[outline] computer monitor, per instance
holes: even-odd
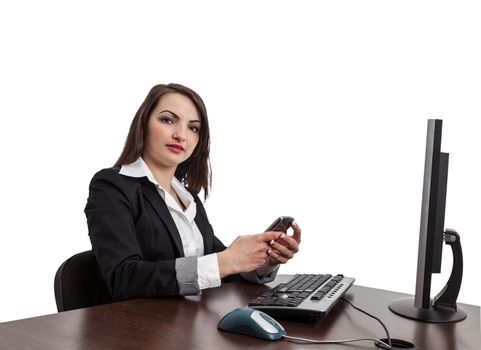
[[[459,235],[455,230],[444,229],[444,225],[447,185],[449,154],[441,152],[442,120],[429,119],[428,122],[421,215],[421,219],[418,250],[416,286],[414,298],[404,298],[393,301],[389,306],[390,310],[397,314],[409,318],[429,322],[451,322],[463,320],[467,314],[457,308],[456,302],[461,283],[463,266],[462,253]],[[443,242],[451,246],[453,253],[453,268],[449,279],[445,287],[431,300],[430,294],[431,290],[431,278],[433,273],[440,273],[442,256]]]

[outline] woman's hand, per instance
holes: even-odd
[[[293,230],[292,236],[282,233],[279,238],[269,243],[271,248],[268,252],[268,257],[266,260],[266,264],[272,266],[279,264],[284,264],[294,256],[299,250],[299,246],[301,239],[301,230],[299,226],[294,222],[291,226]]]
[[[233,274],[252,271],[266,264],[272,266],[285,263],[293,257],[298,251],[301,238],[301,228],[294,222],[291,226],[293,230],[293,234],[289,235],[283,232],[275,231],[270,231],[259,234],[241,236],[237,237],[227,249],[217,254],[218,258],[219,270],[221,278]]]
[[[272,252],[272,246],[270,246],[270,242],[278,239],[284,233],[280,232],[270,231],[259,234],[240,236],[235,239],[227,249],[217,254],[219,267],[220,277],[222,278],[229,275],[244,272],[248,272],[256,269],[262,266],[266,263],[266,260]],[[286,248],[282,250],[285,252]]]

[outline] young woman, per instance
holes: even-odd
[[[272,281],[277,272],[278,265],[285,263],[298,251],[301,231],[296,223],[292,224],[293,236],[273,231],[238,237],[227,247],[215,236],[203,206],[197,195],[202,190],[206,199],[210,189],[209,128],[206,109],[200,96],[192,90],[179,84],[161,84],[153,87],[137,112],[132,122],[123,152],[113,168],[103,169],[94,176],[90,184],[88,201],[85,210],[93,251],[96,257],[100,275],[106,286],[104,294],[98,297],[99,301],[120,300],[133,298],[199,294],[201,289],[219,286],[223,280],[241,275],[252,282],[261,283]]]

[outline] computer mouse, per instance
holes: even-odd
[[[238,308],[230,312],[223,317],[218,324],[218,329],[229,332],[247,335],[258,338],[268,340],[278,340],[282,338],[282,336],[287,334],[283,326],[271,317],[263,312],[247,307],[242,308]]]

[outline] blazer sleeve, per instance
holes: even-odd
[[[88,200],[85,210],[92,248],[96,257],[100,271],[114,300],[122,300],[140,297],[167,296],[179,295],[175,266],[175,259],[154,262],[144,260],[141,248],[138,243],[134,221],[136,196],[140,193],[118,173],[118,169],[104,169],[96,174],[90,183]]]

